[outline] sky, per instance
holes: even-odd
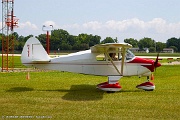
[[[52,25],[54,29],[63,29],[67,31],[72,35],[77,35],[83,33],[102,36],[101,37],[102,40],[108,37],[117,38],[119,42],[123,42],[127,38],[133,38],[139,40],[145,37],[149,37],[156,41],[165,43],[168,39],[173,37],[180,38],[180,11],[179,13],[180,0],[14,0],[14,14],[19,20],[18,25],[19,27],[13,30],[20,35],[27,36],[31,34],[35,36],[46,33],[42,29],[43,24],[47,26]],[[2,17],[1,15],[0,24],[0,30],[2,27]],[[2,9],[0,9],[0,13],[2,13]]]

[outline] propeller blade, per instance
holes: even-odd
[[[154,63],[155,68],[158,62],[159,54],[158,52],[156,59],[156,60]]]
[[[158,53],[155,61],[154,64],[155,72],[156,70],[156,68],[162,65],[159,63],[158,64],[159,57],[159,53]]]

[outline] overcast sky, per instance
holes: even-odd
[[[124,39],[129,38],[134,38],[138,40],[145,37],[149,37],[155,40],[155,41],[166,42],[166,40],[172,37],[180,38],[180,0],[14,0],[14,13],[19,19],[19,28],[13,29],[20,35],[26,36],[32,34],[36,36],[43,33],[42,28],[43,25],[53,25],[55,29],[62,29],[67,30],[70,34],[75,35],[82,33],[97,35],[101,36],[102,38],[109,37],[116,38],[117,36],[119,42],[123,42]],[[2,13],[2,9],[0,9],[0,13]],[[1,16],[0,23],[2,20],[2,16]],[[1,27],[2,23],[1,22],[0,27]]]

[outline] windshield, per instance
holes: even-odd
[[[135,57],[135,55],[129,50],[127,50],[126,55],[126,60],[129,60]]]

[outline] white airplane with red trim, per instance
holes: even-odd
[[[161,65],[158,61],[158,54],[155,62],[154,60],[137,57],[129,50],[127,50],[133,46],[127,43],[114,43],[98,44],[94,46],[93,46],[88,50],[78,52],[69,54],[67,55],[63,55],[56,57],[50,57],[47,53],[38,39],[34,37],[30,37],[27,41],[24,46],[21,56],[21,60],[24,65],[28,66],[32,66],[39,69],[57,70],[84,74],[96,75],[103,76],[107,76],[108,78],[107,82],[104,82],[97,85],[97,88],[104,91],[111,92],[120,91],[122,88],[118,81],[123,77],[136,76],[140,77],[143,76],[147,76],[147,81],[142,83],[142,84],[135,86],[139,89],[150,91],[155,90],[155,85],[149,80],[154,78],[153,73],[157,67],[160,67]]]

